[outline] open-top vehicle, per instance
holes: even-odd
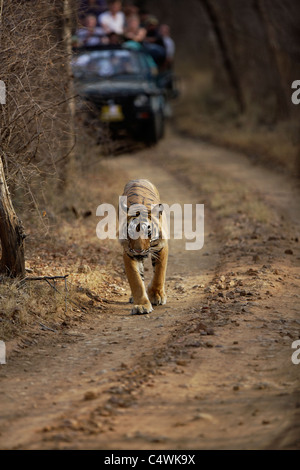
[[[73,59],[73,70],[77,91],[83,99],[93,104],[93,111],[102,123],[107,123],[113,130],[126,129],[136,137],[145,141],[150,144],[158,142],[164,133],[165,107],[168,94],[168,77],[164,74],[160,74],[153,58],[142,48],[134,48],[126,44],[122,46],[106,46],[77,50]]]

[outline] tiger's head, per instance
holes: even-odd
[[[140,204],[133,204],[128,207],[123,204],[122,209],[126,213],[126,217],[124,219],[122,238],[121,242],[125,251],[130,257],[139,258],[145,258],[150,254],[156,251],[162,237],[161,221],[163,208],[162,204],[158,204],[150,209]]]

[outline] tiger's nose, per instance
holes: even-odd
[[[134,254],[141,255],[146,253],[146,250],[138,249],[130,249],[130,252]]]

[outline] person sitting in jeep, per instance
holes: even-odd
[[[137,42],[143,42],[145,39],[147,33],[146,29],[140,26],[140,18],[136,15],[132,16],[130,16],[127,21],[127,27],[125,28],[124,35],[125,40],[131,40]]]
[[[110,0],[108,4],[109,10],[99,16],[98,20],[100,25],[103,29],[107,35],[114,33],[119,35],[123,35],[125,26],[125,16],[122,10],[122,2],[119,0]]]

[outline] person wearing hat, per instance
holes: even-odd
[[[159,22],[156,17],[150,15],[147,20],[146,25],[146,29],[147,33],[144,40],[144,44],[146,48],[153,58],[158,65],[161,66],[165,63],[166,57],[166,51],[164,42],[162,37],[159,31]]]
[[[145,42],[153,44],[157,44],[164,47],[164,43],[162,38],[159,32],[159,23],[158,19],[154,16],[150,15],[147,20],[146,25],[147,35],[146,33]]]

